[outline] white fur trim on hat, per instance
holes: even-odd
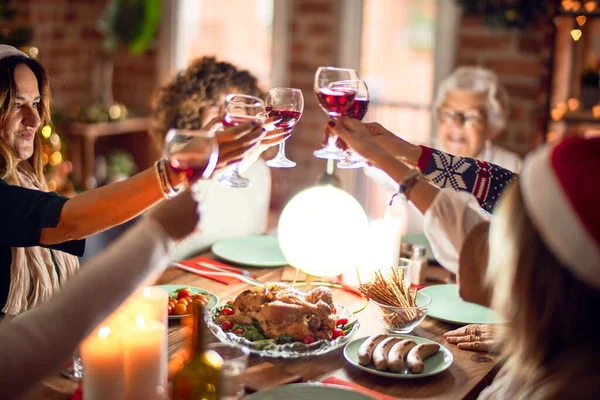
[[[22,56],[24,57],[29,58],[25,53],[12,46],[4,44],[0,44],[0,59],[1,59],[12,56]]]
[[[520,185],[527,211],[532,221],[545,243],[560,262],[570,269],[578,277],[596,288],[600,288],[600,250],[594,240],[588,233],[564,192],[558,180],[550,161],[552,149],[545,145],[531,154],[526,158],[520,179]]]

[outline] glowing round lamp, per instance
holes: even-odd
[[[309,275],[320,277],[329,277],[336,276],[348,270],[356,267],[362,254],[368,230],[368,220],[365,211],[356,199],[346,192],[332,186],[316,186],[303,191],[294,196],[285,207],[281,215],[278,226],[278,238],[281,249],[289,264]]]

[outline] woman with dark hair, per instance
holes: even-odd
[[[129,179],[89,191],[68,199],[49,192],[42,170],[42,146],[39,133],[41,127],[49,122],[50,92],[47,74],[43,66],[12,46],[0,45],[0,206],[4,212],[0,229],[0,298],[1,312],[9,318],[43,303],[63,285],[79,268],[78,258],[84,251],[84,238],[130,220],[164,199],[172,197],[183,182],[183,177],[175,172],[165,160],[156,161],[155,166],[141,172]],[[219,165],[224,166],[245,156],[257,147],[264,135],[260,126],[246,124],[239,127],[223,130],[216,136],[220,146]]]

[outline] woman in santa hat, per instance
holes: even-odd
[[[480,394],[482,399],[517,398],[539,399],[552,398],[600,398],[600,370],[596,367],[600,349],[592,321],[600,306],[600,180],[596,174],[600,167],[600,138],[566,140],[554,147],[544,146],[527,156],[520,178],[509,181],[493,217],[481,209],[480,204],[472,194],[450,188],[440,189],[422,177],[420,171],[405,164],[379,145],[363,124],[347,118],[342,118],[328,130],[340,137],[347,145],[399,182],[399,194],[417,207],[425,215],[425,230],[436,254],[458,270],[462,296],[483,303],[488,303],[503,316],[510,335],[506,335],[500,351],[505,358],[504,366],[492,384]],[[471,341],[480,341],[476,332],[468,335]],[[492,187],[498,177],[491,174]],[[483,270],[476,266],[487,265]]]

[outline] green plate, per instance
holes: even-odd
[[[458,292],[458,286],[453,284],[443,284],[431,286],[421,289],[421,292],[428,294],[432,298],[432,302],[428,310],[428,316],[443,321],[461,325],[472,324],[494,324],[502,321],[499,315],[491,309],[474,303],[467,302],[461,299]]]
[[[262,391],[257,392],[243,398],[246,400],[278,400],[282,399],[291,400],[314,400],[318,399],[337,400],[374,400],[374,398],[353,391],[339,386],[314,383],[298,383],[279,386]]]
[[[410,373],[405,367],[403,371],[398,373],[387,371],[378,371],[373,364],[366,366],[360,365],[358,361],[358,350],[361,345],[368,337],[368,336],[353,341],[346,345],[343,352],[344,358],[353,365],[367,372],[377,375],[391,378],[404,379],[413,379],[431,376],[438,374],[449,368],[453,361],[452,353],[444,346],[440,344],[440,350],[435,354],[424,361],[425,365],[425,369],[423,373],[418,374]],[[418,344],[427,343],[437,343],[431,340],[417,336],[407,335],[387,334],[391,337],[400,337],[413,340]]]
[[[188,287],[193,293],[199,293],[205,295],[210,299],[206,307],[206,310],[212,310],[219,303],[219,299],[217,295],[207,290],[198,287],[182,284],[180,285],[158,285],[155,286],[166,290],[169,295],[173,292],[184,287]],[[169,315],[168,318],[171,319],[178,319],[187,316],[191,314],[184,314],[182,315]]]
[[[273,236],[247,236],[249,237],[236,238],[224,240],[217,242],[212,246],[212,251],[217,257],[230,262],[243,265],[255,267],[280,267],[288,264],[279,246],[277,237]]]

